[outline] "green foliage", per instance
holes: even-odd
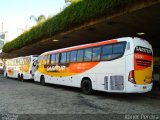
[[[28,31],[22,34],[12,41],[5,44],[2,50],[7,53],[17,49],[21,48],[26,45],[39,41],[42,39],[47,38],[52,36],[56,33],[69,28],[71,27],[87,21],[98,17],[99,16],[111,13],[114,11],[119,10],[119,8],[122,8],[123,10],[123,7],[133,3],[134,2],[138,0],[83,0],[72,4],[65,9],[65,10],[53,17],[48,19],[45,21],[33,27]]]
[[[65,0],[66,4],[68,2],[74,3],[75,2],[79,2],[81,0]]]

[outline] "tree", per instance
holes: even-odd
[[[80,1],[81,0],[65,0],[65,3],[69,3],[68,2],[72,3]]]
[[[39,23],[47,19],[46,18],[44,15],[39,15],[38,17],[32,16],[30,16],[30,19],[34,19],[37,23]]]

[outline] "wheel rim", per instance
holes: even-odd
[[[84,83],[84,91],[89,92],[90,90],[90,84],[88,83]]]

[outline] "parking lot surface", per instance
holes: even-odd
[[[8,79],[4,78],[1,74],[0,79],[0,113],[3,114],[9,113],[16,114],[159,114],[160,112],[160,104],[159,99],[147,97],[137,94],[119,94],[99,92],[94,92],[93,95],[84,95],[79,88],[75,88],[62,86],[54,85],[41,86],[39,83],[31,82],[33,81],[27,82],[21,82],[17,80],[13,79]]]

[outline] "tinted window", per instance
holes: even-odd
[[[19,62],[20,66],[22,64],[21,60],[22,61],[20,57]]]
[[[56,54],[56,63],[59,63],[59,54]]]
[[[112,45],[105,45],[107,46],[103,46],[102,49],[102,60],[111,60],[112,58]]]
[[[38,59],[38,65],[42,60],[43,56],[39,56]],[[23,58],[22,60],[21,58],[21,63],[24,64]]]
[[[65,62],[69,63],[70,61],[70,52],[67,52],[67,61]]]
[[[66,63],[66,57],[67,59],[66,54],[67,53],[62,53],[61,56],[61,63]]]
[[[29,57],[24,58],[26,59],[26,63],[29,64],[31,62],[31,58]]]
[[[44,56],[42,63],[44,65],[49,64],[50,60],[50,55],[45,55],[47,56]]]
[[[76,59],[77,51],[72,51],[71,54],[70,58],[70,62],[76,62]]]
[[[13,63],[14,66],[16,62],[16,61],[14,58]]]
[[[122,43],[114,44],[113,47],[113,52],[112,59],[114,59],[122,56],[124,52],[125,48],[125,43],[124,42]]]
[[[56,61],[56,56],[57,55],[53,54],[51,56],[51,64],[55,64],[56,63],[55,59]]]
[[[84,61],[91,61],[92,55],[92,48],[87,48],[89,49],[85,49],[84,56]]]
[[[118,58],[122,56],[124,52],[125,48],[125,43],[123,42],[119,43],[110,45],[107,45],[102,48],[102,60],[110,60]]]
[[[42,63],[44,66],[47,62],[47,56],[44,56],[43,59]],[[24,60],[25,60],[25,59],[24,58]]]
[[[118,53],[123,53],[124,49],[124,44],[122,43],[117,44],[113,45],[113,53],[117,54]]]
[[[82,62],[83,60],[84,53],[83,50],[78,50],[77,55],[77,62]]]
[[[46,64],[50,64],[50,55],[47,55],[47,57]]]
[[[24,62],[24,59],[22,57],[21,59],[21,63],[23,66]]]
[[[16,59],[15,64],[18,65],[19,65],[19,59]]]
[[[97,48],[93,48],[92,59],[92,61],[99,61],[100,60],[101,48],[102,47],[95,47]]]

